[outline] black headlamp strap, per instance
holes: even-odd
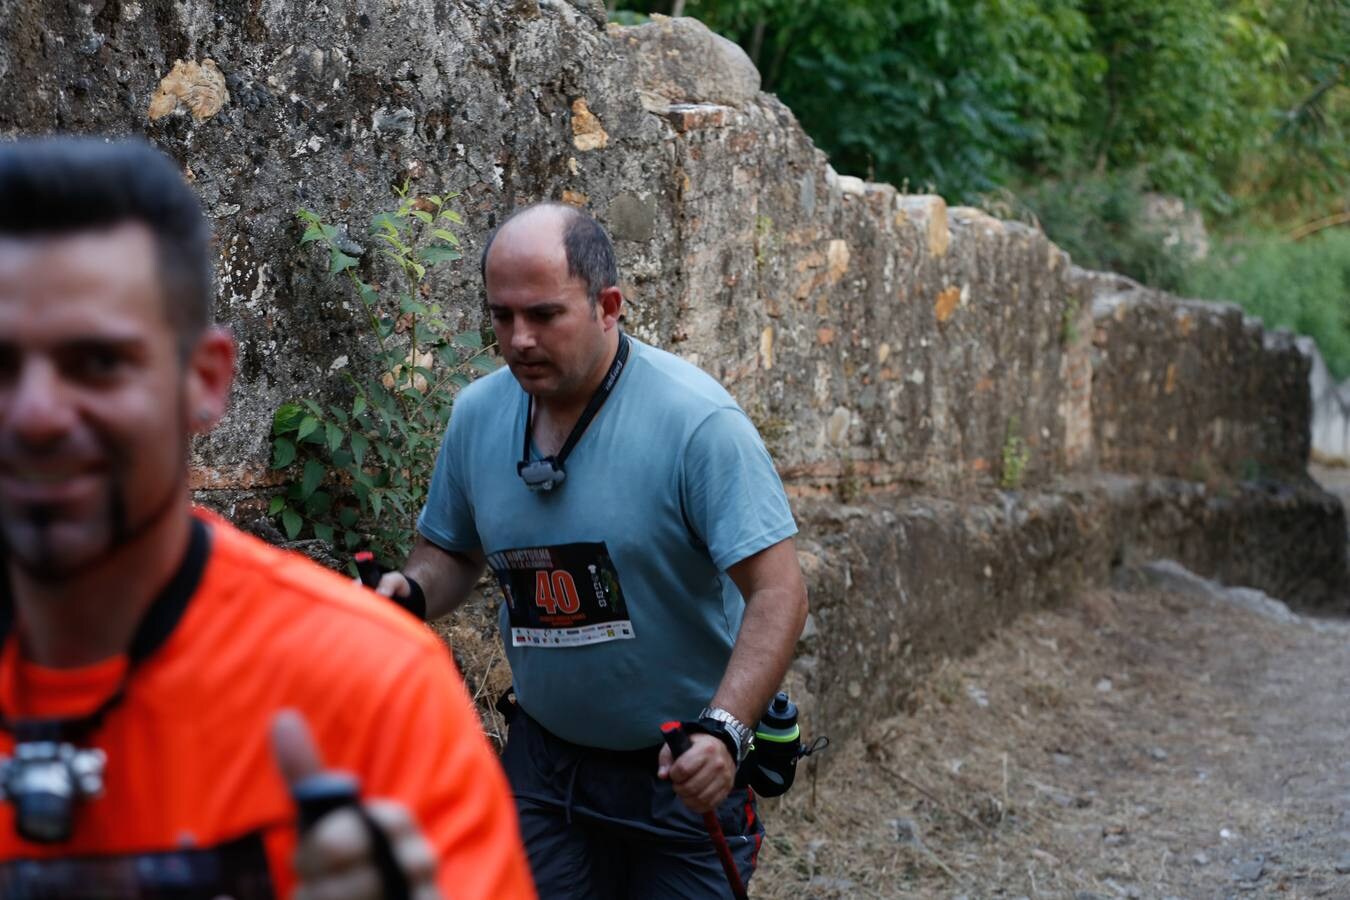
[[[559,452],[545,461],[551,461],[555,470],[561,470],[565,461],[613,390],[629,356],[629,337],[620,331],[619,347],[606,375],[592,396]],[[533,397],[528,395],[521,465],[517,469],[529,465],[532,439]]]
[[[0,708],[0,729],[10,731],[18,742],[41,740],[76,743],[98,728],[105,716],[122,701],[132,673],[136,666],[153,655],[169,638],[185,612],[198,586],[209,555],[210,535],[204,523],[194,517],[192,521],[188,549],[181,564],[169,582],[148,608],[137,628],[127,652],[128,666],[117,689],[92,712],[79,717],[41,718],[13,720]],[[0,591],[0,647],[5,642],[13,625],[14,607],[6,584]]]

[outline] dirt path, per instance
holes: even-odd
[[[804,771],[792,795],[763,805],[770,832],[751,894],[758,897],[990,897],[1139,898],[1316,897],[1350,898],[1350,624],[1318,622],[1243,608],[1229,595],[1152,587],[1091,592],[1069,607],[1025,617],[972,658],[943,665],[920,687],[912,714],[873,724],[863,738],[831,749],[833,764],[814,783]]]

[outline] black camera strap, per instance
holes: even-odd
[[[618,349],[608,371],[575,424],[563,446],[557,454],[535,462],[535,466],[543,465],[556,475],[556,481],[561,481],[565,461],[613,390],[629,356],[630,342],[627,335],[620,332]],[[524,429],[522,460],[517,466],[518,473],[525,477],[525,470],[532,465],[530,454],[532,443],[534,397],[528,394],[527,412]],[[527,478],[527,483],[534,487],[536,483]],[[553,487],[551,482],[546,487]]]
[[[99,727],[106,715],[122,701],[135,668],[154,654],[169,638],[185,612],[197,588],[209,556],[210,536],[206,524],[193,517],[188,548],[181,564],[169,582],[147,609],[137,627],[127,652],[128,665],[116,690],[93,711],[82,716],[49,718],[12,719],[0,707],[0,729],[12,733],[16,742],[49,741],[77,744]],[[14,606],[6,583],[0,582],[0,647],[7,640],[14,621]]]

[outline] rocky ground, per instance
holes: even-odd
[[[1227,591],[1163,566],[1119,589],[1091,591],[1066,607],[1024,617],[973,657],[941,665],[917,690],[912,714],[875,723],[861,739],[828,750],[833,759],[812,778],[805,771],[792,795],[763,805],[771,831],[751,893],[758,897],[1026,897],[1105,898],[1350,897],[1350,623],[1305,620],[1255,591]]]

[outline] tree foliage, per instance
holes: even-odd
[[[1269,27],[1287,42],[1279,66],[1279,77],[1262,86],[1265,91],[1250,101],[1271,114],[1272,123],[1264,132],[1265,144],[1241,162],[1238,190],[1246,208],[1254,210],[1268,224],[1310,218],[1346,207],[1347,186],[1350,182],[1350,0],[1305,0],[1270,5]]]
[[[904,4],[869,0],[690,0],[687,10],[744,46],[760,69],[765,89],[780,94],[840,170],[965,197],[1000,184],[1015,173],[1019,161],[1047,151],[1055,131],[1079,113],[1082,99],[1074,85],[1095,75],[1096,61],[1083,54],[1090,33],[1075,0],[998,0],[926,0]],[[660,11],[663,4],[651,2],[647,11]]]
[[[995,186],[1015,185],[1067,172],[1141,172],[1148,188],[1177,194],[1218,214],[1239,211],[1241,202],[1270,206],[1293,195],[1345,184],[1347,60],[1350,46],[1350,2],[1339,0],[919,0],[685,0],[684,10],[742,44],[760,68],[766,90],[778,93],[841,171],[939,191],[953,199],[969,199]],[[670,12],[669,0],[630,3],[630,13]]]
[[[779,94],[840,171],[973,203],[1038,223],[1082,265],[1123,272],[1156,287],[1233,300],[1275,325],[1315,336],[1333,373],[1350,377],[1350,60],[1350,0],[720,0],[630,0],[622,21],[679,7],[742,45],[762,72],[764,89]],[[1149,191],[1175,195],[1203,210],[1217,238],[1210,260],[1198,264],[1144,208]]]

